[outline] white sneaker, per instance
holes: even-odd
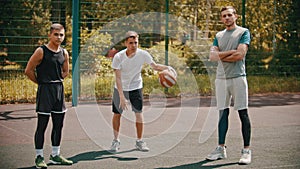
[[[250,164],[251,162],[251,150],[247,149],[242,149],[242,155],[239,161],[239,164]]]
[[[110,148],[110,151],[115,152],[117,152],[120,148],[120,141],[115,139],[112,141],[112,144]]]
[[[212,153],[208,155],[206,159],[209,160],[216,160],[220,159],[227,158],[226,149],[226,147],[224,146],[218,146]]]
[[[136,141],[136,145],[135,146],[138,150],[146,152],[150,150],[149,149],[144,141],[140,140],[142,141]]]

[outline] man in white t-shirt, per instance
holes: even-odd
[[[132,111],[135,112],[136,120],[136,129],[137,135],[136,148],[141,151],[150,151],[146,144],[142,139],[143,133],[143,126],[144,128],[142,111],[143,105],[143,96],[142,92],[143,84],[141,73],[142,68],[145,63],[150,65],[154,70],[159,71],[171,68],[168,66],[160,64],[156,64],[153,60],[151,55],[146,51],[138,48],[138,39],[139,37],[137,33],[133,31],[129,31],[126,33],[125,44],[127,48],[117,53],[114,57],[112,63],[112,68],[114,69],[116,81],[114,89],[112,108],[113,113],[113,117],[112,121],[114,138],[111,147],[111,151],[118,151],[120,146],[119,133],[120,126],[120,122],[123,110],[127,110],[126,100],[129,100],[132,106]]]

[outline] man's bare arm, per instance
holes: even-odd
[[[69,74],[69,55],[67,51],[67,50],[64,49],[64,54],[65,60],[63,64],[62,71],[62,77],[64,78],[68,76]]]
[[[27,75],[29,79],[35,83],[38,83],[36,77],[35,70],[37,66],[41,63],[43,56],[43,52],[42,48],[38,47],[30,58],[25,69],[25,75]]]
[[[121,70],[117,69],[114,69],[115,75],[116,84],[120,99],[120,104],[115,106],[119,106],[119,108],[123,110],[127,110],[126,100],[123,92],[121,77]]]
[[[165,65],[159,64],[153,62],[153,63],[150,64],[151,67],[156,71],[162,71],[168,69],[169,69],[169,67]]]
[[[210,53],[209,57],[210,61],[217,61],[222,60],[227,57],[231,55],[237,51],[235,50],[224,51],[220,52],[218,47],[216,46],[212,46],[210,49]]]
[[[227,62],[234,62],[244,59],[245,55],[246,56],[248,49],[248,45],[246,44],[239,44],[238,48],[237,48],[236,52],[235,52],[228,56],[220,60]]]

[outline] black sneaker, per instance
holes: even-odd
[[[54,164],[67,165],[71,165],[74,163],[72,162],[74,161],[68,160],[62,156],[61,155],[57,155],[53,157],[54,156],[50,155],[50,161],[49,159],[50,163]]]
[[[47,168],[47,165],[44,160],[44,157],[43,157],[39,155],[39,156],[36,157],[35,162],[36,168]]]

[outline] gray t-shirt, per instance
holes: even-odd
[[[248,29],[238,26],[236,26],[236,28],[232,30],[226,30],[226,29],[217,33],[214,41],[213,46],[217,46],[221,52],[224,51],[232,50],[236,50],[239,44],[245,44],[249,45],[250,43],[250,33]],[[234,78],[242,76],[246,76],[245,63],[245,57],[244,59],[239,61],[233,62],[228,62],[220,61],[218,62],[216,78],[221,79],[227,79]]]

